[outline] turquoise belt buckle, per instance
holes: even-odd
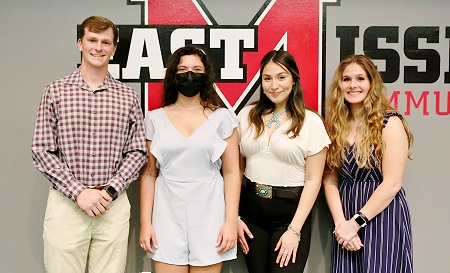
[[[272,186],[256,183],[256,195],[258,195],[260,197],[268,199],[272,199],[273,194],[272,187]]]

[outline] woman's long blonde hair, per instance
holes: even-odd
[[[361,122],[357,130],[362,134],[353,147],[354,154],[358,167],[363,168],[369,168],[380,167],[382,157],[384,152],[385,144],[382,138],[383,120],[385,114],[391,112],[398,112],[390,104],[387,98],[386,90],[381,77],[376,67],[370,58],[364,55],[350,55],[341,61],[334,75],[327,99],[326,106],[325,125],[331,140],[331,144],[328,150],[327,161],[327,167],[331,170],[338,170],[342,167],[342,163],[346,158],[346,153],[350,147],[346,139],[350,129],[349,122],[352,117],[352,115],[344,98],[344,91],[340,88],[345,68],[350,64],[355,63],[361,66],[366,72],[370,82],[371,86],[364,103]],[[408,140],[408,149],[410,154],[413,136],[404,118],[401,118]]]

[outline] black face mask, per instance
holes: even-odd
[[[191,71],[188,71],[188,72],[176,74],[176,78],[178,82],[178,83],[177,87],[179,92],[183,95],[187,97],[192,97],[198,94],[203,87],[204,89],[206,82],[206,77],[204,73],[195,73]]]

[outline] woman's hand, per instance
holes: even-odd
[[[340,245],[341,243],[343,248],[346,248],[347,244],[356,236],[358,231],[360,227],[353,218],[352,218],[337,225],[336,226],[334,232],[336,239]]]
[[[352,239],[351,239],[349,243],[346,245],[345,249],[349,250],[350,251],[356,251],[360,250],[363,246],[362,242],[361,241],[359,236],[357,235]]]
[[[151,224],[145,225],[141,225],[139,242],[142,249],[147,252],[151,253],[155,253],[155,249],[159,248],[158,247],[158,244],[156,238],[155,232],[153,227]]]
[[[244,254],[248,254],[249,250],[249,247],[245,237],[245,234],[252,239],[254,238],[252,233],[250,231],[245,223],[240,219],[239,218],[237,225],[237,229],[238,239]]]
[[[292,258],[292,263],[295,263],[296,259],[297,250],[299,245],[298,236],[293,232],[289,230],[287,230],[280,238],[276,246],[275,251],[279,251],[278,255],[276,259],[276,263],[280,265],[281,268],[288,265],[290,259]]]
[[[218,251],[221,255],[222,254],[236,247],[237,241],[237,225],[236,221],[234,221],[226,220],[221,229],[216,243],[216,246],[220,246],[220,247]]]

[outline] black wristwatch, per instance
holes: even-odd
[[[367,225],[368,221],[367,217],[363,214],[360,212],[359,212],[355,214],[353,218],[354,218],[356,222],[361,226],[359,227],[365,227]]]
[[[108,185],[104,188],[107,193],[111,196],[113,201],[118,197],[118,193],[116,189],[113,187]]]

